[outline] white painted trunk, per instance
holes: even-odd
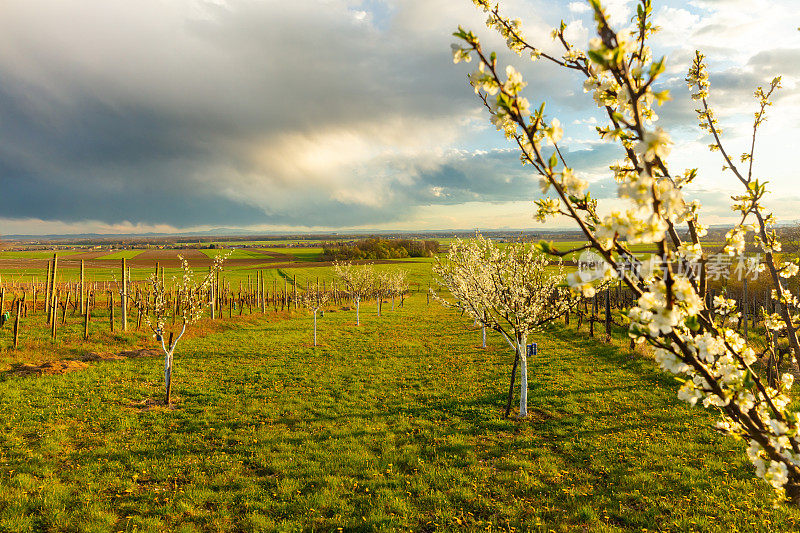
[[[360,324],[360,318],[359,314],[360,308],[360,298],[356,298],[356,310],[357,326],[361,325]]]
[[[486,328],[484,325],[482,328],[482,348],[486,348]]]
[[[317,312],[318,311],[314,310],[314,346],[317,346]]]
[[[169,351],[165,353],[165,393],[169,392],[169,387],[171,379],[172,366],[173,354],[173,350],[169,350]]]
[[[395,297],[393,293],[391,303],[392,305],[391,310],[394,311],[395,309]]]
[[[520,402],[519,417],[523,418],[527,416],[527,394],[528,390],[527,369],[527,354],[526,337],[524,334],[520,340],[519,346],[520,352]]]

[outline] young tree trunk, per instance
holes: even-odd
[[[19,331],[20,323],[20,316],[22,312],[22,301],[17,301],[17,310],[14,323],[13,330],[13,344],[14,350],[18,348]]]
[[[314,346],[317,346],[317,311],[315,308],[314,313]]]
[[[520,403],[519,418],[523,418],[527,417],[527,394],[528,390],[527,369],[527,354],[526,335],[521,335],[519,342],[519,349],[521,362],[520,367],[520,373],[521,377],[520,386]]]
[[[172,344],[174,334],[170,333],[168,344],[168,349],[165,355],[165,380],[166,402],[167,406],[169,406],[171,402],[171,386],[172,384],[171,379],[174,348]]]
[[[167,353],[165,360],[165,379],[166,399],[166,403],[168,407],[171,403],[171,392],[172,384],[171,377],[172,371],[173,355],[172,351]]]
[[[359,314],[360,308],[360,298],[357,297],[356,300],[356,310],[357,326],[360,326],[360,318]]]
[[[511,407],[513,400],[513,394],[515,383],[516,373],[518,364],[520,359],[519,346],[517,345],[515,349],[515,357],[512,369],[510,384],[506,407],[505,411],[504,418],[508,418],[510,414]]]
[[[486,348],[486,328],[484,325],[482,328],[482,348]]]

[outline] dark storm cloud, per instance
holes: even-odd
[[[13,0],[4,5],[0,25],[0,218],[172,225],[245,225],[351,226],[398,221],[424,206],[457,204],[469,201],[502,202],[533,198],[538,192],[538,178],[519,163],[516,151],[453,152],[458,144],[478,145],[474,119],[479,106],[463,76],[476,65],[453,65],[448,53],[450,33],[458,22],[479,32],[487,48],[498,50],[501,64],[519,64],[483,26],[483,16],[466,2],[411,0],[394,3],[335,0],[298,2],[114,0]],[[564,85],[575,86],[574,76],[541,62],[523,67],[532,104],[547,99],[555,113],[574,112],[580,119],[592,104],[588,96],[563,90]],[[739,72],[732,70],[711,81],[721,97],[748,89],[773,66],[798,72],[797,50],[776,50],[759,54]],[[673,82],[676,99],[658,110],[666,126],[694,124],[693,106],[681,78]],[[568,154],[571,167],[597,175],[618,153],[612,146],[602,145]],[[512,5],[538,40],[548,33],[531,13],[529,4]],[[603,197],[615,188],[597,181],[592,192]]]
[[[382,122],[403,123],[457,119],[476,106],[459,71],[449,67],[446,32],[408,40],[410,28],[393,27],[383,33],[361,20],[346,1],[293,6],[282,2],[230,2],[216,7],[205,3],[200,13],[174,8],[178,5],[194,6],[194,2],[175,3],[160,14],[157,2],[143,2],[131,9],[123,2],[102,3],[51,3],[51,11],[20,3],[11,7],[0,24],[0,86],[0,217],[32,217],[46,220],[163,223],[181,226],[196,224],[351,224],[386,221],[386,209],[335,199],[331,191],[284,176],[279,154],[260,160],[259,149],[279,145],[283,135],[313,136],[330,130],[359,133],[365,124],[378,129]],[[401,132],[386,132],[389,145]],[[305,214],[297,212],[300,205],[310,208]],[[295,202],[282,201],[287,196],[297,197]],[[71,18],[58,20],[68,10]],[[44,34],[58,27],[52,37]]]

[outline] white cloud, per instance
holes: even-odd
[[[569,2],[568,8],[570,12],[575,13],[586,13],[592,10],[588,4],[589,3],[579,1]]]

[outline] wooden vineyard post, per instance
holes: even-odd
[[[88,340],[89,336],[89,323],[90,319],[91,311],[88,305],[87,304],[86,309],[84,315],[84,341]]]
[[[1,287],[3,288],[0,288],[0,315],[1,317],[4,313],[5,287]]]
[[[294,309],[296,310],[298,308],[297,295],[297,284],[296,275],[297,274],[293,275],[293,297],[292,295]]]
[[[80,304],[80,313],[83,314],[86,312],[85,299],[84,292],[85,294],[85,269],[84,260],[82,259],[80,263],[80,278],[79,282],[80,298],[79,302]]]
[[[210,306],[211,318],[213,321],[216,317],[215,312],[216,307],[215,288],[215,284],[212,279],[209,291]],[[213,276],[213,271],[211,266],[209,266],[209,276]]]
[[[46,319],[49,324],[50,312],[50,291],[52,271],[52,261],[48,261],[47,266],[46,282],[45,291],[45,311]]]
[[[107,291],[109,302],[108,301],[109,313],[109,319],[110,331],[113,333],[115,329],[114,310],[114,302],[113,291]]]
[[[57,255],[55,252],[53,256],[53,261],[51,281],[51,306],[52,316],[54,320],[57,314],[53,307],[56,306],[58,301],[55,296],[56,292],[57,274]]]
[[[121,306],[121,311],[122,331],[125,332],[127,331],[127,276],[126,259],[122,257],[121,261],[122,275],[122,287],[120,292],[121,298],[120,302]]]
[[[65,300],[64,302],[62,320],[62,325],[65,325],[67,316],[67,309],[69,305],[71,293],[70,291],[67,291]]]
[[[281,309],[283,312],[285,306],[287,311],[288,310],[287,299],[288,292],[287,283],[287,279],[284,275],[284,287],[282,300],[281,305]]]
[[[14,349],[18,349],[19,331],[20,321],[20,317],[22,309],[22,301],[17,301],[17,312],[15,318],[13,332],[13,343]]]
[[[610,289],[606,289],[605,300],[605,331],[608,341],[611,337],[611,314],[610,299],[611,293]]]
[[[48,317],[48,324],[52,322],[56,315],[56,309],[57,301],[56,292],[53,288],[50,298],[50,313]]]
[[[222,298],[223,292],[221,289],[221,280],[219,270],[215,274],[215,284],[214,291],[217,313],[219,318],[222,319],[222,313],[223,309],[222,304]]]
[[[141,307],[137,305],[137,320],[136,331],[140,331],[141,329],[142,317],[143,316],[142,309]],[[137,288],[137,301],[141,301],[141,295]]]
[[[260,289],[261,293],[260,297],[260,301],[261,305],[260,304],[262,315],[266,310],[265,287],[264,271],[262,270],[260,273],[260,280],[261,278]]]
[[[54,290],[52,299],[51,304],[51,323],[50,321],[51,329],[51,338],[54,342],[56,340],[57,320],[57,316],[58,300],[57,291]]]

